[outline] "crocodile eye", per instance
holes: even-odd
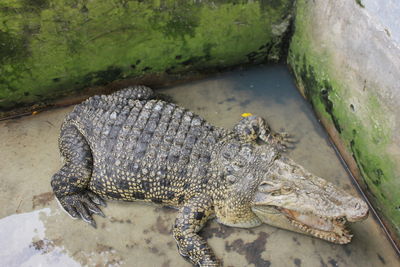
[[[272,197],[273,196],[276,196],[281,195],[281,192],[278,190],[271,192]]]
[[[293,190],[291,187],[287,186],[283,186],[280,191],[281,191],[282,194],[288,194],[292,192]]]
[[[261,182],[259,186],[259,190],[262,192],[269,192],[276,191],[277,188],[276,187],[273,183],[266,181],[262,181],[264,182]]]

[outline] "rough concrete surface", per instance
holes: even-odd
[[[0,122],[0,238],[0,258],[3,266],[190,266],[179,255],[170,231],[176,214],[174,210],[141,203],[108,202],[108,207],[103,209],[107,218],[95,217],[99,229],[94,229],[81,221],[73,220],[59,208],[51,191],[50,178],[61,165],[57,144],[59,129],[64,117],[73,107],[43,112],[29,117]],[[347,174],[331,146],[324,131],[313,116],[310,108],[297,92],[290,75],[284,66],[272,66],[223,74],[206,80],[165,89],[161,92],[173,97],[174,101],[203,116],[215,125],[231,128],[243,112],[251,112],[265,117],[276,130],[283,128],[294,135],[300,141],[289,156],[314,173],[334,183],[352,194],[357,194]],[[282,230],[265,225],[250,230],[226,227],[211,221],[201,234],[206,237],[218,256],[224,260],[224,266],[398,266],[399,261],[377,223],[372,217],[351,227],[355,235],[351,244],[341,246],[303,235]]]

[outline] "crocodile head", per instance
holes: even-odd
[[[368,215],[368,206],[364,201],[358,198],[354,197],[325,180],[312,174],[290,159],[282,156],[278,156],[269,163],[268,171],[261,176],[252,201],[251,209],[257,216],[263,222],[277,227],[310,235],[335,243],[344,244],[351,241],[352,236],[347,228],[348,222],[356,222],[365,219]]]
[[[230,206],[250,207],[252,216],[256,215],[256,220],[273,226],[310,235],[332,242],[342,244],[350,242],[352,236],[347,228],[349,222],[356,222],[365,219],[368,215],[368,206],[364,201],[353,196],[329,182],[312,174],[290,159],[283,156],[273,147],[268,145],[256,146],[245,144],[230,143],[225,145],[220,151],[219,161],[225,174],[225,179],[230,184],[227,193],[223,194],[225,203],[231,203],[224,207],[216,209],[219,221],[226,224],[244,227],[253,226],[257,223],[239,224],[234,220],[243,215],[236,215],[233,209],[228,212]]]

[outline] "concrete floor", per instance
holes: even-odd
[[[81,221],[73,220],[60,210],[51,191],[50,178],[61,165],[57,144],[59,129],[64,117],[73,107],[69,107],[40,113],[34,116],[0,122],[0,205],[0,266],[191,266],[179,256],[170,232],[175,216],[174,210],[141,203],[109,202],[108,208],[102,208],[107,218],[95,217],[99,229],[94,229]],[[165,94],[172,96],[176,102],[203,116],[215,125],[231,128],[242,112],[251,112],[265,117],[276,130],[283,128],[294,135],[299,141],[296,148],[288,155],[314,173],[331,181],[353,194],[357,195],[347,174],[329,143],[325,133],[314,117],[309,107],[296,91],[291,77],[285,67],[277,65],[227,73],[205,80],[162,90]],[[337,245],[303,235],[282,230],[266,225],[249,230],[225,227],[211,221],[202,233],[226,266],[400,266],[400,262],[378,224],[370,217],[366,221],[351,226],[355,237],[349,245]]]

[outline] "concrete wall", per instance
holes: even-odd
[[[89,86],[105,84],[116,80],[147,75],[151,77],[161,74],[172,75],[197,70],[223,68],[239,64],[254,63],[269,60],[278,60],[282,54],[282,39],[289,23],[293,0],[260,1],[226,0],[216,1],[160,0],[156,1],[112,0],[1,0],[0,5],[0,110],[5,110],[23,105],[38,104],[63,96],[73,94]]]
[[[288,61],[294,72],[301,91],[310,101],[352,170],[367,193],[369,198],[385,221],[392,234],[399,240],[400,234],[400,84],[400,1],[346,0],[316,0],[312,1],[298,0],[297,2],[294,32],[289,51]]]

